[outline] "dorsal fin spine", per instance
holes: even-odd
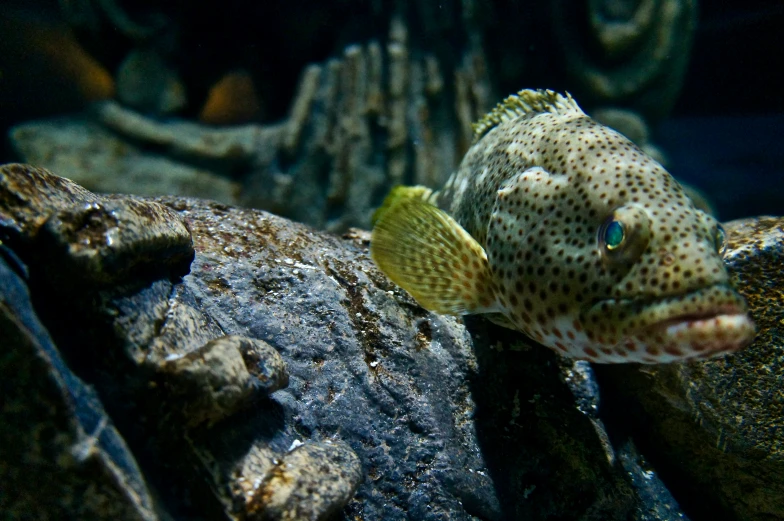
[[[481,119],[472,125],[474,133],[474,140],[476,141],[493,128],[501,123],[527,114],[548,113],[563,115],[585,116],[585,114],[568,92],[562,95],[551,90],[537,90],[523,89],[516,94],[509,96],[501,102],[497,106]]]

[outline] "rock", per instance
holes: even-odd
[[[258,393],[268,394],[286,386],[289,382],[285,362],[275,350],[265,342],[238,336],[224,336],[211,341],[199,348],[179,357],[167,358],[162,364],[161,370],[170,374],[169,385],[184,397],[185,404],[182,411],[185,422],[190,425],[196,425],[206,421],[213,423],[234,413]]]
[[[242,475],[245,483],[264,482],[258,479],[273,471],[268,454],[287,450],[294,442],[341,438],[358,454],[367,477],[347,509],[347,515],[362,515],[367,519],[403,519],[414,508],[424,508],[417,518],[440,515],[458,519],[470,519],[462,504],[470,501],[484,517],[499,518],[499,506],[471,425],[456,420],[474,409],[464,376],[441,383],[441,374],[465,374],[462,365],[472,359],[469,335],[452,319],[426,315],[382,278],[368,257],[366,235],[345,242],[262,212],[177,200],[177,206],[191,228],[199,251],[186,284],[202,312],[214,318],[224,332],[258,338],[277,348],[287,363],[290,385],[273,395],[272,411],[279,409],[283,422],[270,424],[270,419],[245,411],[243,423],[217,424],[211,432],[225,432],[247,441],[230,443],[236,447],[227,457],[220,435],[201,432],[193,439],[197,449],[213,455],[225,470],[222,476]],[[235,504],[249,493],[238,494],[224,477],[226,494]],[[269,432],[267,443],[260,444],[253,432]],[[455,467],[472,469],[473,473],[455,472]],[[246,509],[258,509],[248,500]]]
[[[138,461],[145,480],[155,489],[155,509],[177,519],[285,519],[295,517],[322,519],[336,512],[339,519],[463,520],[540,519],[608,520],[647,519],[662,509],[680,513],[666,494],[635,487],[640,480],[661,485],[628,449],[615,450],[599,412],[598,393],[589,367],[561,359],[555,353],[476,317],[465,321],[426,312],[375,268],[368,254],[368,232],[353,230],[341,239],[264,212],[187,199],[104,198],[82,191],[72,205],[117,203],[124,209],[161,205],[176,213],[169,226],[183,225],[190,232],[195,253],[188,276],[167,262],[169,250],[135,233],[127,234],[130,258],[121,265],[170,266],[157,271],[119,270],[110,285],[99,270],[81,270],[77,279],[59,256],[39,257],[43,247],[80,234],[43,234],[48,222],[31,209],[55,217],[76,210],[67,204],[76,187],[43,171],[15,164],[1,169],[5,186],[37,186],[22,193],[25,204],[1,204],[0,237],[28,267],[36,310],[74,371],[91,383]],[[133,231],[150,216],[131,212],[117,226]],[[65,272],[77,282],[78,291],[52,282]],[[92,245],[100,258],[113,246],[98,240]]]
[[[61,274],[66,273],[95,284],[105,285],[119,282],[131,276],[129,272],[169,267],[174,275],[186,273],[194,252],[189,231],[170,209],[157,203],[127,199],[105,199],[101,201],[62,211],[51,215],[40,231],[38,239],[42,251],[63,262]]]
[[[340,444],[327,441],[321,443],[311,443],[298,446],[284,456],[268,474],[265,481],[256,489],[249,509],[251,516],[265,519],[294,520],[325,520],[335,515],[353,496],[357,486],[362,478],[362,469],[358,457],[350,447]]]
[[[0,256],[0,380],[2,387],[0,443],[0,509],[6,519],[114,519],[130,521],[155,521],[159,519],[148,486],[124,440],[105,411],[97,392],[71,371],[46,330],[36,317],[25,282]]]
[[[26,248],[31,263],[54,262],[58,263],[58,272],[49,280],[53,284],[97,284],[104,285],[121,282],[131,276],[133,271],[158,271],[167,269],[174,275],[186,273],[194,253],[190,233],[173,211],[161,204],[130,199],[100,198],[68,180],[57,177],[44,170],[13,164],[0,169],[0,222],[7,223],[6,229]]]
[[[159,196],[171,194],[207,198],[227,203],[238,204],[240,185],[228,178],[220,167],[212,169],[185,164],[177,159],[163,154],[151,153],[149,147],[155,147],[154,141],[146,141],[142,146],[119,136],[110,129],[88,117],[79,116],[25,123],[10,130],[10,138],[17,155],[26,160],[53,170],[96,192]]]
[[[784,301],[781,289],[784,285],[784,218],[761,217],[725,223],[729,243],[724,257],[742,294],[746,297],[758,329],[757,338],[751,346],[735,354],[703,362],[654,366],[647,368],[623,367],[602,368],[603,384],[607,383],[605,397],[616,397],[613,407],[620,412],[642,450],[654,461],[677,499],[694,519],[740,519],[752,521],[784,519],[784,432],[780,423],[784,417],[784,396],[781,392],[781,379],[784,374],[784,322]]]
[[[56,176],[45,170],[27,165],[10,164],[2,166],[0,182],[0,222],[5,233],[12,233],[20,239],[30,241],[37,233],[40,228],[54,212],[75,206],[97,202],[98,197],[76,184],[66,179]]]
[[[620,445],[617,453],[620,464],[627,473],[641,501],[632,519],[636,521],[689,521],[671,494],[647,460],[640,454],[632,441],[627,440]]]

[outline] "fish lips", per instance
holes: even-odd
[[[666,319],[647,328],[648,336],[657,344],[662,345],[664,351],[677,349],[687,358],[706,358],[723,353],[736,351],[746,346],[753,340],[756,330],[754,323],[745,311],[734,310],[721,310],[703,315],[686,314]]]
[[[643,351],[657,361],[673,361],[695,358],[707,358],[740,349],[753,341],[757,329],[748,313],[746,302],[739,293],[727,284],[717,284],[679,295],[647,300],[605,300],[594,304],[585,314],[591,324],[591,317],[602,315],[611,320],[616,317],[625,338],[619,339],[618,345],[626,346],[631,350]]]

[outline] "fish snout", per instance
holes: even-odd
[[[641,311],[644,324],[634,336],[638,339],[647,358],[646,362],[655,363],[693,359],[705,359],[736,351],[750,344],[756,335],[756,327],[748,312],[746,303],[742,296],[727,284],[717,284],[710,287],[688,293],[680,297],[672,298],[656,303]]]
[[[618,355],[626,361],[645,363],[662,363],[708,358],[739,350],[752,342],[756,333],[756,328],[743,297],[728,284],[720,283],[679,295],[645,300],[607,300],[595,303],[585,314],[586,329],[597,343],[612,342]]]

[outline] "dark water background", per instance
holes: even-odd
[[[744,216],[784,214],[784,35],[784,2],[773,0],[751,0],[742,2],[704,1],[699,3],[699,22],[682,92],[670,118],[655,128],[654,140],[670,157],[670,171],[678,178],[692,183],[704,191],[715,205],[721,219],[728,220]]]

